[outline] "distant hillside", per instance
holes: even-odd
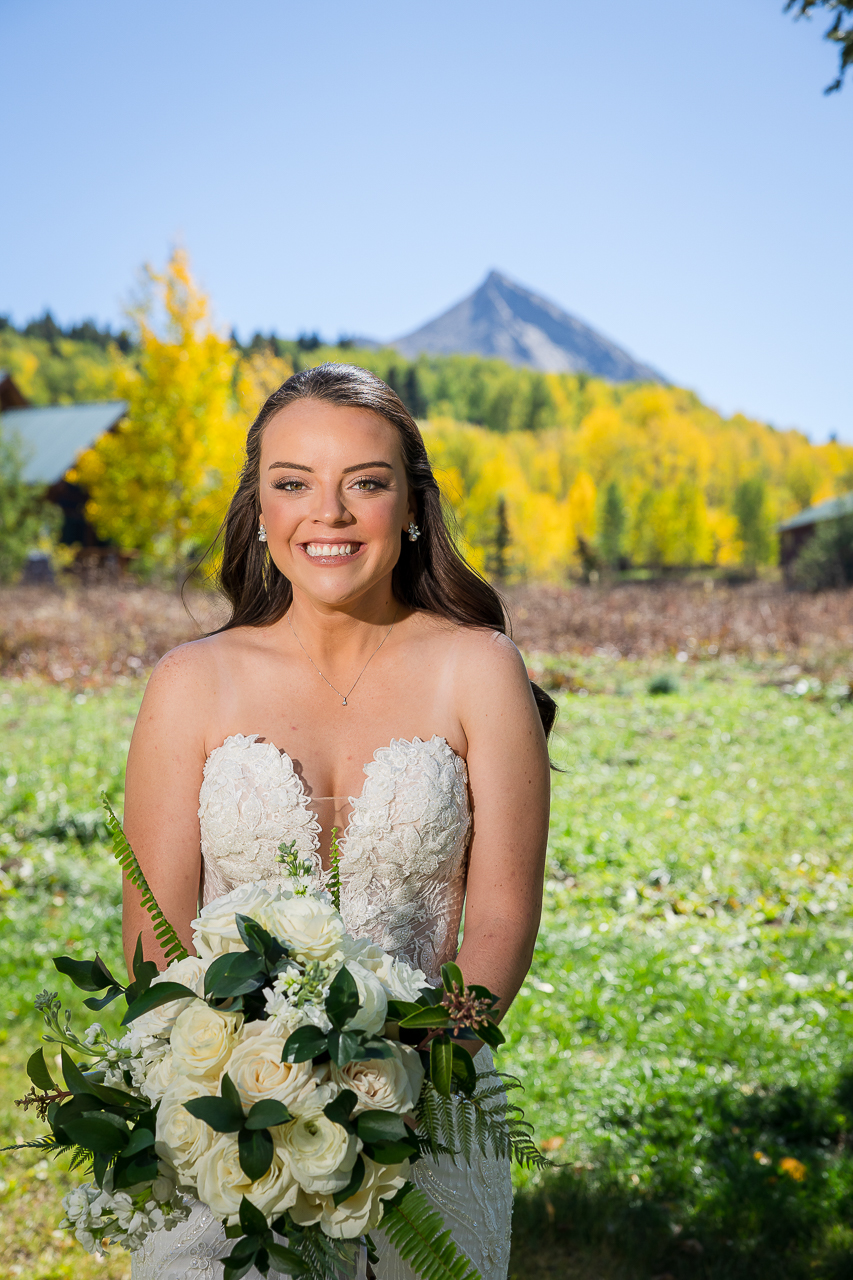
[[[637,361],[624,350],[558,306],[493,270],[476,291],[440,316],[391,344],[403,355],[411,359],[419,355],[475,354],[546,372],[587,373],[613,381],[667,382],[657,370]]]

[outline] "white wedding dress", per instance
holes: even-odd
[[[378,750],[364,769],[366,779],[361,796],[351,799],[351,816],[341,847],[341,912],[350,935],[364,936],[423,970],[431,982],[438,982],[441,964],[455,957],[466,883],[468,841],[471,821],[466,766],[444,739],[436,736],[428,741],[399,739]],[[247,881],[275,878],[281,869],[275,859],[281,844],[294,841],[300,854],[320,871],[318,823],[290,757],[256,736],[233,735],[211,753],[206,762],[199,807],[205,903]],[[472,1165],[423,1159],[413,1166],[413,1181],[433,1200],[458,1244],[485,1280],[507,1280],[512,1201],[509,1162],[477,1154]],[[196,1205],[189,1220],[168,1233],[157,1233],[133,1259],[132,1280],[220,1280],[223,1268],[216,1261],[231,1250],[221,1225],[206,1206]],[[378,1280],[413,1280],[414,1274],[379,1231],[372,1233],[379,1251]],[[479,1070],[491,1069],[491,1053],[484,1047],[475,1060]],[[248,1280],[258,1280],[254,1268]]]

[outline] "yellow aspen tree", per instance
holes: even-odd
[[[234,402],[235,351],[228,340],[213,330],[209,302],[192,277],[186,252],[176,249],[162,274],[149,269],[150,295],[132,314],[139,342],[138,370],[127,373],[122,391],[129,405],[127,418],[80,457],[71,478],[88,491],[87,515],[100,536],[126,548],[140,551],[153,562],[174,569],[214,537],[241,465],[245,423]],[[158,326],[158,304],[165,320]]]

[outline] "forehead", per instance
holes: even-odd
[[[318,461],[344,466],[382,460],[402,466],[402,453],[399,436],[395,427],[379,414],[365,408],[335,405],[324,401],[307,399],[293,402],[275,414],[265,426],[261,444],[261,468],[278,460],[314,466]]]

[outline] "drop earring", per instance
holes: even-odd
[[[422,535],[420,530],[414,521],[410,521],[408,527],[408,533],[409,541],[413,543]]]
[[[267,533],[265,527],[261,525],[258,532],[258,541],[262,543],[267,543]]]

